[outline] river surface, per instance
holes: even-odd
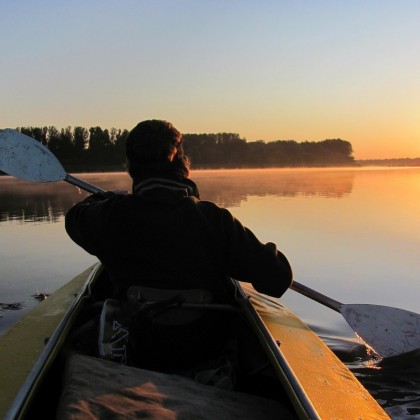
[[[385,305],[420,313],[420,168],[342,168],[338,169],[194,170],[191,177],[199,185],[202,200],[211,200],[228,209],[264,242],[274,242],[290,261],[296,280],[343,303],[361,303]],[[0,336],[37,303],[36,296],[41,293],[51,293],[94,262],[95,258],[82,250],[67,237],[64,228],[64,213],[88,194],[64,182],[45,184],[34,184],[0,176]],[[420,351],[383,360],[372,357],[339,313],[289,290],[282,298],[283,302],[309,325],[349,367],[394,420],[420,418]],[[130,190],[131,184],[127,173],[79,174],[80,178],[107,190]]]

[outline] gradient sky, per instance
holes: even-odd
[[[66,0],[1,0],[0,5],[0,128],[53,125],[59,128],[69,126],[131,128],[142,119],[155,118],[170,120],[183,133],[236,132],[248,140],[275,140],[318,141],[329,138],[341,138],[352,142],[356,159],[407,157],[420,157],[420,0],[329,0],[289,0]]]

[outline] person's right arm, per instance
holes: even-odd
[[[223,223],[227,244],[227,252],[226,267],[228,275],[238,280],[251,283],[255,289],[259,292],[276,297],[280,297],[290,286],[293,278],[291,266],[285,256],[279,251],[274,243],[262,244],[250,230],[242,225],[240,221],[233,217],[231,213],[226,209],[222,209],[223,215]]]

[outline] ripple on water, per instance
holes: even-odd
[[[420,417],[420,349],[405,354],[375,361],[369,360],[363,360],[347,363],[346,364],[359,380],[369,391],[392,419],[411,419]]]

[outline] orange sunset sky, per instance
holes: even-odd
[[[234,132],[249,140],[275,140],[318,141],[329,138],[340,138],[352,142],[356,159],[420,157],[420,24],[420,2],[411,0],[391,1],[356,0],[349,2],[326,1],[204,0],[150,0],[27,1],[3,2],[0,8],[0,44],[2,52],[0,118],[0,128],[53,125],[59,128],[70,126],[131,128],[140,120],[154,118],[170,120],[183,133]]]

